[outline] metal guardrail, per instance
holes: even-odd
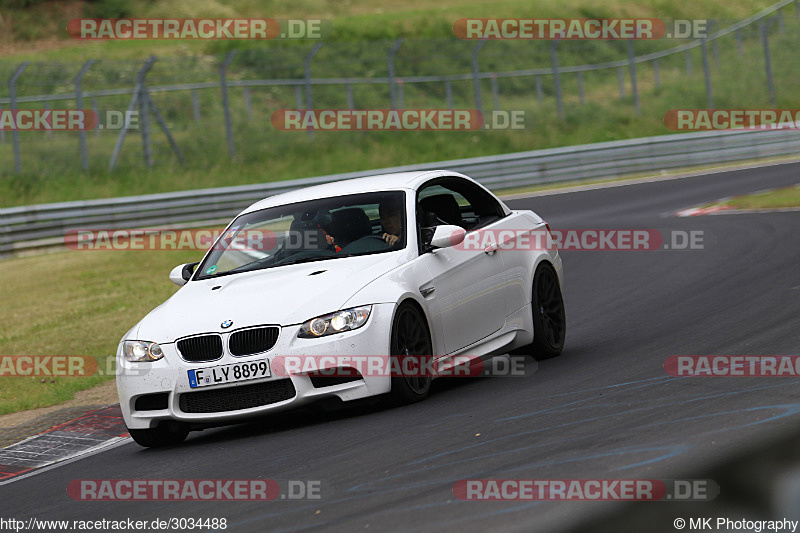
[[[734,161],[759,159],[800,153],[800,130],[775,130],[771,131],[720,131],[670,135],[422,164],[347,173],[260,184],[116,198],[0,208],[0,255],[8,255],[21,250],[59,244],[70,229],[114,229],[173,226],[195,222],[214,223],[229,219],[254,202],[269,196],[312,185],[384,173],[438,169],[458,171],[468,175],[494,191],[562,181],[614,177],[646,172]]]

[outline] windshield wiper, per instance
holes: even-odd
[[[336,258],[335,254],[334,256],[319,256],[307,257],[290,260],[279,262],[271,266],[275,267],[280,266],[292,265],[293,264],[298,264]]]

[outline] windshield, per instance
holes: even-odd
[[[314,261],[387,252],[406,248],[405,192],[392,191],[351,195],[319,199],[269,208],[243,215],[234,220],[198,268],[197,280],[242,272]]]

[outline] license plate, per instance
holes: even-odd
[[[195,388],[249,380],[271,376],[268,360],[258,360],[204,368],[188,370],[188,376],[190,387]]]

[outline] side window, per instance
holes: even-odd
[[[427,224],[432,225],[449,224],[456,225],[468,230],[476,229],[498,220],[504,216],[504,212],[501,206],[492,196],[482,189],[469,182],[459,178],[436,179],[432,184],[424,187],[418,192],[418,215],[419,221],[423,226]]]

